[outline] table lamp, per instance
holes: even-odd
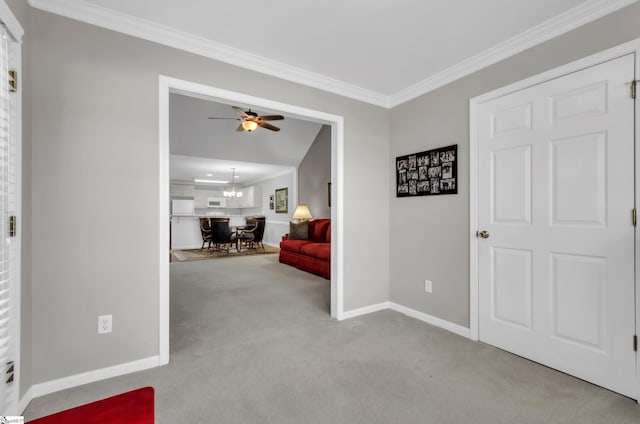
[[[299,222],[303,222],[307,220],[312,219],[312,216],[310,211],[307,205],[303,204],[299,204],[296,208],[294,213],[292,217],[293,219],[297,219]]]

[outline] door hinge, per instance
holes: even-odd
[[[631,80],[631,97],[632,99],[636,99],[637,89],[637,80],[633,80],[632,82]]]
[[[638,350],[638,339],[637,335],[634,335],[633,338],[633,350],[636,351]]]
[[[16,236],[16,232],[17,224],[16,219],[17,219],[15,215],[13,215],[9,217],[9,235],[10,237],[14,237]]]
[[[633,208],[632,211],[632,223],[634,227],[637,225],[637,212],[636,208]]]
[[[14,370],[15,370],[13,361],[10,361],[6,363],[7,368],[6,373],[7,377],[6,384],[8,384],[14,381]]]
[[[18,82],[18,80],[17,71],[13,70],[9,70],[9,91],[12,92],[17,92]]]

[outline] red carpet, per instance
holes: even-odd
[[[154,424],[154,390],[151,386],[139,389],[70,409],[28,422],[30,424]]]

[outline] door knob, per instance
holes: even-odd
[[[478,236],[484,239],[490,238],[489,237],[489,232],[485,230],[478,232]]]

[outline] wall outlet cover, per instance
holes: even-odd
[[[424,286],[425,292],[430,293],[432,293],[432,281],[428,280],[425,280],[424,282]]]
[[[98,334],[104,334],[111,333],[112,331],[112,315],[104,315],[98,317]]]

